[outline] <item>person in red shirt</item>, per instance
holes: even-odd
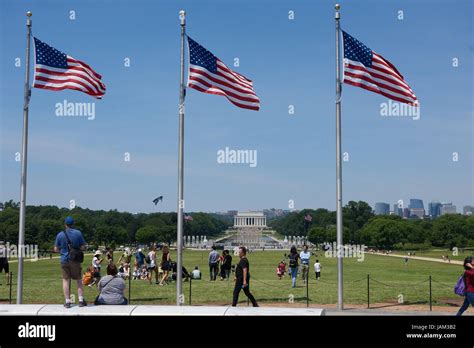
[[[465,270],[464,274],[464,278],[466,290],[465,299],[461,307],[456,315],[461,316],[467,309],[470,305],[474,308],[474,270],[472,266],[472,257],[467,257],[464,261],[464,266]]]
[[[279,280],[281,280],[284,275],[286,271],[286,265],[282,260],[277,267],[277,275]]]

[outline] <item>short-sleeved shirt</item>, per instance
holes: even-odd
[[[99,269],[99,271],[101,267],[100,260],[98,257],[94,256],[92,261],[92,265],[93,267]]]
[[[209,263],[214,264],[218,262],[219,260],[219,255],[216,250],[212,250],[209,255]]]
[[[156,265],[156,252],[154,251],[150,251],[148,254],[149,259],[150,257],[150,262],[149,267],[155,267]]]
[[[139,264],[143,264],[144,263],[145,255],[141,252],[137,252],[135,255],[136,259]]]
[[[232,262],[232,258],[231,255],[226,255],[224,258],[223,265],[225,269],[231,269]]]
[[[7,256],[8,252],[6,247],[3,245],[1,246],[0,247],[0,264],[7,263],[8,261]]]
[[[238,263],[235,271],[235,275],[238,280],[243,280],[243,269],[246,268],[247,268],[247,281],[250,277],[250,273],[249,266],[248,258],[244,257],[240,259],[239,263]]]
[[[115,277],[108,275],[101,279],[98,285],[99,291],[100,291],[99,300],[103,301],[105,304],[112,305],[117,305],[122,304],[124,299],[123,295],[125,288],[125,284],[124,280],[120,277]]]
[[[64,231],[60,231],[57,235],[55,243],[55,246],[59,248],[60,252],[60,259],[61,263],[65,263],[69,261],[69,255],[68,242]],[[78,230],[70,228],[66,228],[66,232],[70,242],[74,248],[78,249],[82,246],[85,245],[85,241],[81,232]]]
[[[474,269],[469,269],[471,270],[466,270],[464,274],[465,274],[466,291],[469,292],[474,292]]]
[[[309,251],[305,252],[306,251],[301,251],[300,256],[300,257],[302,264],[308,265],[310,260],[311,254]]]
[[[288,257],[289,257],[289,266],[293,268],[299,266],[298,259],[299,261],[300,257],[298,253],[290,253]]]
[[[318,262],[317,261],[314,265],[314,268],[315,272],[320,272],[321,270],[321,264]]]

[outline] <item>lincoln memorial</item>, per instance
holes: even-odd
[[[240,229],[245,228],[245,229],[250,228],[262,228],[260,229],[266,228],[266,216],[261,212],[238,212],[234,217],[234,228]]]

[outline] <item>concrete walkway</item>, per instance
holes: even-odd
[[[109,315],[118,316],[296,316],[321,316],[325,315],[325,309],[317,308],[290,308],[260,307],[256,308],[243,306],[244,307],[218,306],[176,306],[154,305],[108,305],[98,306],[90,305],[86,307],[81,307],[74,305],[68,309],[62,305],[50,304],[19,305],[13,304],[11,305],[0,305],[0,316],[111,316]]]
[[[393,311],[382,309],[351,309],[340,311],[336,309],[326,309],[326,315],[329,316],[455,316],[456,312],[424,311],[418,311],[399,310]],[[468,309],[462,316],[472,316],[474,315],[473,311]]]
[[[24,258],[24,262],[34,262],[46,260],[58,259],[61,257],[59,256],[54,256],[52,257],[45,257],[39,258],[35,260],[35,259],[28,258]],[[18,259],[8,259],[8,262],[11,263],[17,263],[18,261]],[[85,252],[84,257],[94,255],[91,253],[86,253]],[[58,253],[54,253],[52,254],[56,254]]]
[[[455,260],[451,260],[451,262],[444,261],[441,259],[434,258],[428,257],[411,256],[394,254],[376,253],[367,253],[371,255],[386,256],[402,258],[408,257],[410,259],[426,261],[443,263],[444,264],[463,265],[462,261]]]

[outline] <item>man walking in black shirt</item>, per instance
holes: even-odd
[[[243,290],[245,294],[249,299],[252,303],[253,307],[259,307],[253,295],[250,293],[249,288],[250,273],[249,272],[249,263],[246,257],[246,253],[247,251],[245,247],[239,247],[239,254],[240,260],[236,268],[235,275],[236,279],[235,280],[235,286],[233,294],[233,301],[232,306],[236,306],[237,304],[240,291]]]

